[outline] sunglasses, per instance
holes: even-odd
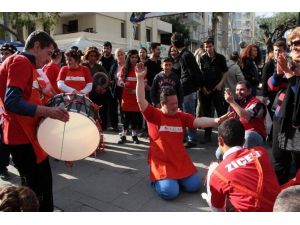
[[[300,46],[300,40],[295,40],[297,41],[291,41],[290,46]]]

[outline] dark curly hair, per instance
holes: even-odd
[[[1,189],[0,190],[0,211],[5,212],[35,212],[39,210],[39,202],[36,195],[30,188],[23,186],[18,187],[16,186],[8,186]]]
[[[81,58],[83,55],[83,54],[81,50],[71,49],[65,53],[65,56],[68,57],[74,58],[76,62],[80,63],[81,62]]]

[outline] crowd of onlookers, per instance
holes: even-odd
[[[177,98],[176,105],[179,110],[197,117],[205,117],[214,118],[216,110],[217,117],[226,120],[233,117],[239,124],[232,122],[219,129],[218,146],[216,156],[220,163],[214,167],[208,186],[210,197],[208,202],[213,210],[270,211],[270,208],[259,207],[264,204],[272,207],[280,189],[279,185],[283,185],[293,178],[300,167],[300,133],[299,126],[300,92],[299,87],[300,65],[300,28],[296,28],[287,39],[282,38],[275,42],[266,62],[262,62],[261,51],[257,45],[249,44],[238,52],[232,52],[228,59],[216,51],[213,38],[207,38],[193,54],[187,48],[182,34],[174,33],[171,38],[172,44],[166,58],[161,58],[160,43],[151,43],[149,48],[132,49],[126,52],[119,47],[112,53],[113,45],[108,41],[103,44],[103,50],[92,46],[82,50],[75,46],[64,52],[57,48],[51,53],[51,61],[35,71],[42,94],[42,104],[47,104],[48,100],[61,93],[78,94],[87,96],[93,102],[101,107],[99,111],[102,132],[110,129],[119,136],[118,144],[126,144],[129,131],[131,131],[132,141],[136,144],[140,143],[139,136],[148,136],[148,130],[137,99],[137,66],[142,62],[145,67],[144,87],[146,100],[157,109],[163,108],[161,95],[171,86]],[[27,189],[11,187],[0,190],[0,211],[27,211],[23,192],[30,193]],[[199,141],[196,126],[188,126],[182,141],[185,148],[195,147],[199,144],[207,144],[212,142],[212,127],[204,126],[204,134]],[[0,175],[2,180],[8,180],[10,176],[7,170],[10,154],[5,148],[1,146],[0,157]],[[285,199],[294,197],[298,187],[286,189],[286,192],[279,195],[274,209],[278,211],[295,210],[291,208],[284,209]],[[0,47],[2,63],[11,55],[19,53],[13,45],[5,44]],[[264,146],[268,142],[272,149],[273,164],[268,164],[269,159],[264,149],[256,146]],[[32,195],[29,200],[35,206],[31,210],[36,211],[38,204],[37,198]],[[251,177],[246,176],[248,166],[255,170]],[[233,194],[239,192],[251,197],[236,198]],[[239,129],[243,135],[238,138],[234,137]],[[288,200],[288,206],[296,201]],[[262,71],[258,68],[264,63]],[[254,206],[248,202],[254,200]],[[8,206],[11,199],[12,206]]]

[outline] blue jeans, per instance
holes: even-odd
[[[186,178],[185,178],[177,180],[175,179],[164,179],[156,181],[151,183],[152,188],[158,193],[160,197],[167,200],[171,200],[176,198],[179,195],[180,187],[185,191],[188,192],[196,192],[200,190],[201,184],[201,180],[198,174],[196,173]]]
[[[264,142],[264,141],[261,135],[254,131],[245,131],[245,142],[243,146],[245,148],[251,148],[257,146],[262,146]],[[221,148],[218,148],[215,153],[216,157],[218,160],[222,160],[222,153],[220,149]]]
[[[183,111],[187,113],[189,113],[195,116],[196,104],[196,92],[194,92],[188,95],[184,96],[183,105]],[[188,128],[187,131],[187,141],[195,143],[197,143],[198,139],[197,138],[197,131],[196,129],[192,129]]]

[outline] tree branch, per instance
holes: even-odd
[[[0,22],[0,27],[12,34],[16,37],[18,41],[21,41],[24,45],[24,40],[20,40],[19,35],[8,27],[1,23]]]

